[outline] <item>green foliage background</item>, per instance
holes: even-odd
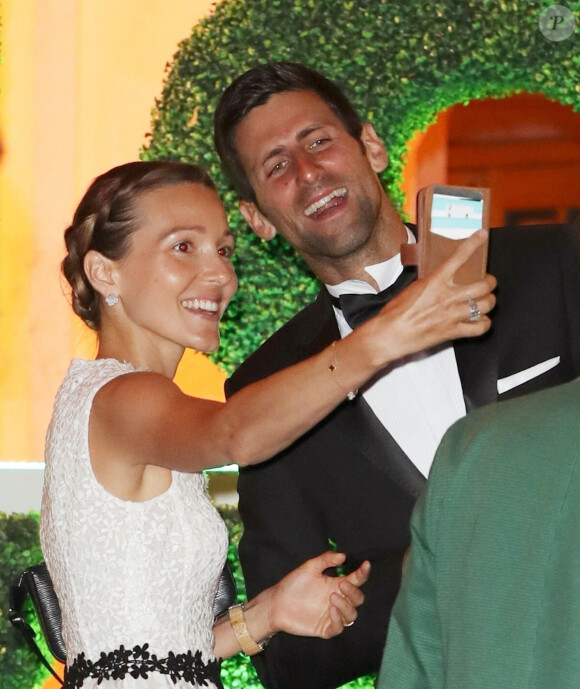
[[[48,673],[39,663],[22,638],[13,628],[7,617],[9,588],[17,579],[23,569],[42,560],[38,534],[38,514],[8,514],[0,513],[0,686],[4,689],[27,689],[41,686]],[[32,621],[40,645],[44,652],[48,653],[45,645],[38,632],[38,625]]]
[[[555,3],[548,0],[317,0],[225,0],[183,40],[167,72],[165,87],[153,115],[152,133],[141,154],[144,159],[167,158],[202,163],[210,170],[231,214],[231,224],[237,231],[237,268],[241,287],[223,320],[222,345],[215,358],[229,372],[314,296],[318,286],[306,266],[280,238],[264,244],[249,232],[235,209],[236,198],[222,173],[212,144],[214,108],[224,88],[239,74],[260,61],[284,59],[305,62],[340,83],[356,105],[364,119],[371,121],[386,143],[391,161],[382,180],[398,208],[403,200],[399,189],[407,143],[415,130],[423,130],[447,107],[485,97],[500,97],[523,90],[537,92],[579,109],[580,95],[578,29],[580,22],[580,1],[565,3],[576,14],[576,34],[561,42],[548,41],[539,30],[538,20],[542,11]]]

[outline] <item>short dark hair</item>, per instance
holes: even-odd
[[[135,215],[135,203],[140,196],[151,190],[182,183],[195,183],[213,189],[214,185],[207,172],[199,166],[175,161],[137,161],[118,166],[101,175],[94,180],[84,195],[64,236],[67,253],[61,265],[62,272],[71,287],[71,299],[73,310],[90,328],[99,331],[101,322],[101,307],[99,295],[92,286],[84,270],[84,256],[92,249],[113,260],[121,259],[129,252],[131,236],[137,228],[137,219]]]
[[[225,170],[242,199],[255,202],[255,195],[239,157],[235,144],[235,136],[237,127],[253,109],[266,103],[272,95],[294,91],[310,91],[319,96],[330,108],[353,138],[360,140],[362,129],[362,122],[355,108],[338,86],[322,74],[302,64],[284,61],[266,63],[255,66],[235,79],[222,94],[215,113],[214,122],[214,143]]]

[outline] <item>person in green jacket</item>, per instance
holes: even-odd
[[[580,679],[580,378],[561,386],[480,409],[455,424],[442,439],[425,492],[415,508],[412,519],[412,546],[404,568],[403,582],[391,618],[383,660],[377,683],[377,689],[578,689]]]

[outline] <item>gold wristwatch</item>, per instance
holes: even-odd
[[[270,636],[259,643],[252,638],[248,630],[244,613],[244,603],[229,607],[228,612],[231,626],[242,651],[249,656],[259,653],[265,649],[270,641]]]

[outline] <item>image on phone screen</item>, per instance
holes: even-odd
[[[465,239],[482,228],[483,210],[483,198],[473,198],[434,193],[432,198],[431,221],[431,232],[453,240]]]

